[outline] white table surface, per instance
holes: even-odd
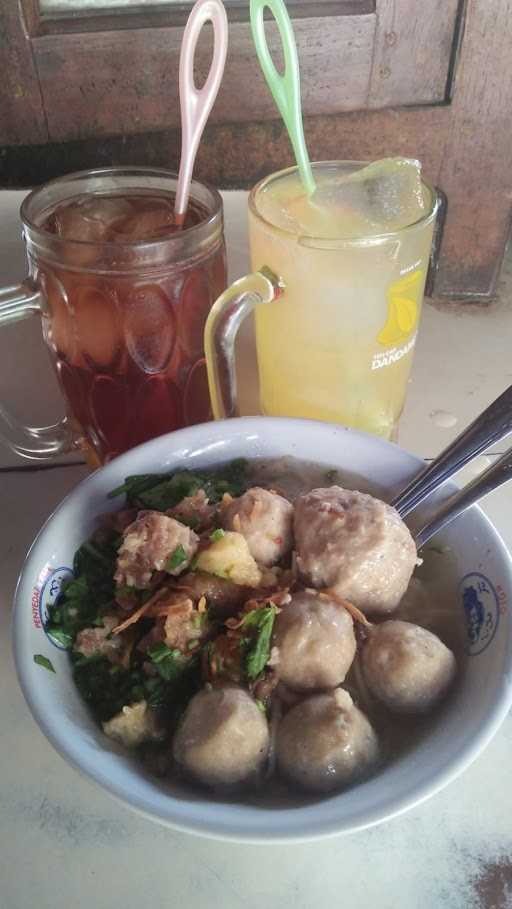
[[[10,651],[9,618],[14,585],[27,547],[48,514],[86,472],[84,466],[69,464],[42,471],[26,470],[26,463],[0,448],[0,716],[1,720],[0,845],[0,909],[133,909],[166,907],[244,909],[443,909],[504,909],[512,907],[512,720],[510,716],[487,750],[460,779],[428,802],[404,816],[366,832],[312,844],[276,847],[225,844],[176,833],[136,816],[77,774],[54,752],[33,721],[18,687]],[[425,307],[407,405],[400,428],[400,444],[425,457],[433,457],[482,408],[511,382],[512,267],[505,268],[501,302],[490,307]],[[60,415],[59,398],[35,320],[7,327],[0,338],[0,384],[2,400],[30,423],[51,421]],[[24,257],[17,212],[23,192],[4,192],[0,194],[0,284],[14,283],[24,275]],[[247,267],[244,193],[224,193],[231,278],[240,276]],[[512,490],[503,489],[487,498],[485,508],[508,543],[512,547]],[[253,374],[250,333],[245,334],[244,376]],[[243,396],[247,413],[257,407],[253,389]],[[449,429],[439,425],[439,410],[457,419]]]

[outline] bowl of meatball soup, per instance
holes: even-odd
[[[415,515],[407,526],[389,503],[423,464],[395,445],[343,427],[312,421],[258,417],[203,424],[160,437],[119,457],[80,483],[47,521],[30,549],[17,587],[13,625],[14,656],[22,690],[37,723],[60,754],[116,798],[154,820],[188,832],[238,841],[261,842],[304,840],[361,829],[389,819],[435,794],[469,765],[494,735],[512,702],[511,558],[496,530],[477,506],[470,509],[418,551],[414,541]],[[433,498],[439,501],[454,489],[447,483]]]

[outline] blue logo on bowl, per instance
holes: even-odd
[[[51,607],[55,605],[64,585],[74,578],[74,574],[71,568],[65,567],[59,567],[49,573],[41,587],[39,595],[39,614],[42,627],[51,643],[59,649],[67,649],[66,645],[56,639],[47,631],[46,627],[48,620]]]
[[[469,655],[477,655],[483,652],[491,643],[498,627],[500,615],[500,605],[498,595],[494,586],[488,578],[479,572],[473,572],[466,575],[462,580],[459,588],[461,596],[466,626],[467,640],[466,648]]]

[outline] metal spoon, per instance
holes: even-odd
[[[421,471],[391,503],[403,518],[413,510],[432,492],[490,445],[500,440],[512,431],[512,385],[482,413],[427,467]],[[500,460],[494,465],[493,470],[502,461]],[[480,479],[487,475],[487,470]],[[473,484],[465,488],[470,489]]]
[[[496,461],[496,462],[462,489],[455,493],[445,501],[441,505],[422,527],[413,533],[418,550],[436,533],[451,522],[469,507],[489,493],[512,479],[512,447]]]

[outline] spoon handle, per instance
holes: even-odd
[[[185,219],[188,203],[190,184],[196,155],[200,139],[205,125],[216,98],[221,83],[227,54],[228,40],[228,23],[225,9],[221,0],[197,0],[190,14],[185,28],[180,52],[179,75],[179,88],[182,134],[181,157],[175,203],[175,219],[177,224],[182,225]],[[196,88],[194,77],[194,59],[198,38],[203,27],[208,20],[212,22],[214,43],[212,61],[207,78],[201,89]]]
[[[477,501],[512,478],[512,447],[486,470],[462,489],[446,500],[422,528],[414,534],[418,549],[436,533],[452,521]]]
[[[316,187],[304,137],[300,91],[300,77],[297,50],[292,25],[283,0],[250,0],[250,15],[253,38],[261,68],[273,97],[286,126],[292,145],[301,178],[307,193],[311,195]],[[282,44],[284,57],[284,71],[282,75],[277,72],[267,44],[264,22],[264,11],[266,7],[270,10],[277,24]]]
[[[512,430],[512,385],[482,413],[426,468],[391,502],[403,518],[414,509],[435,489],[492,444],[500,440]]]

